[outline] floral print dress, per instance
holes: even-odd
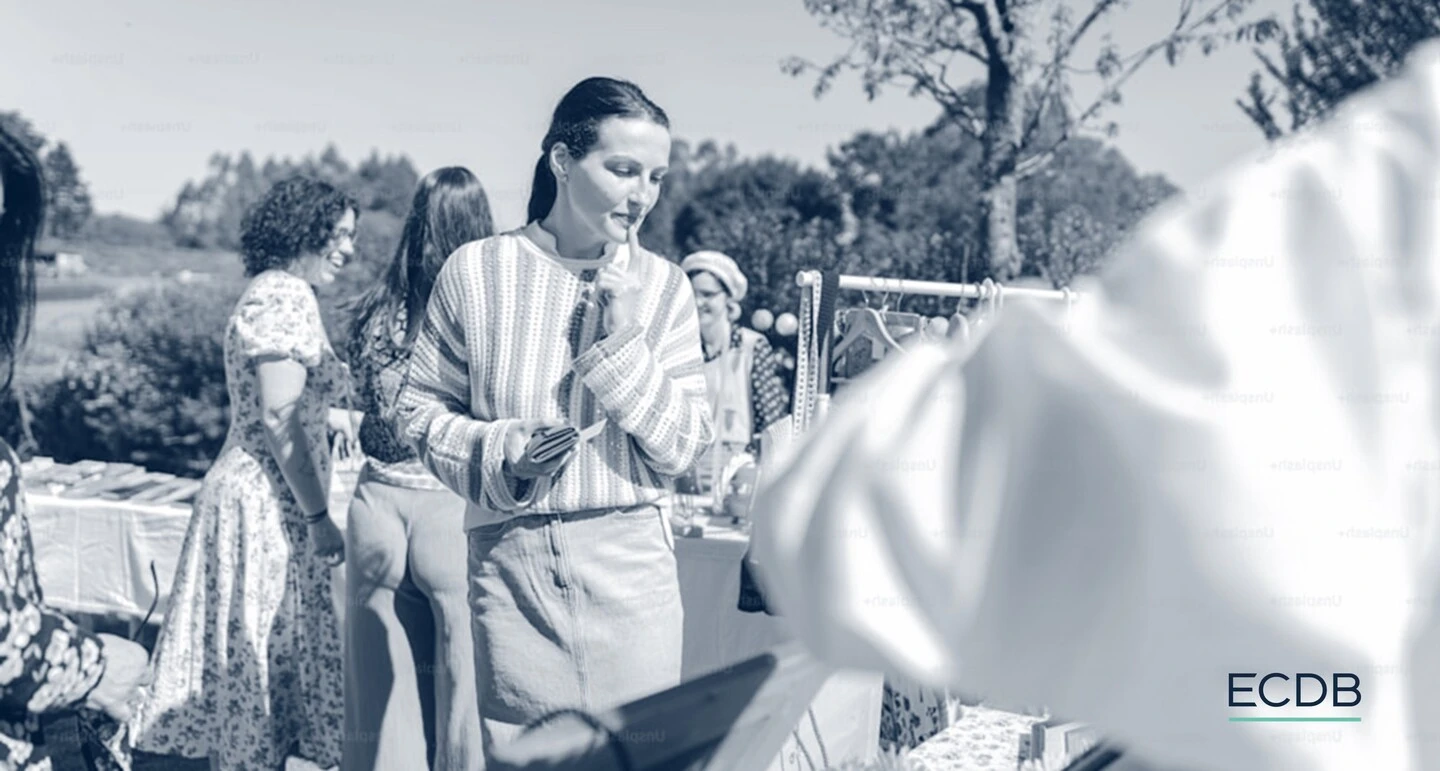
[[[276,769],[292,754],[327,768],[340,763],[343,713],[341,639],[331,592],[331,570],[314,554],[303,514],[269,448],[261,418],[257,370],[260,357],[286,357],[306,365],[308,376],[299,409],[315,468],[328,483],[327,413],[344,392],[348,372],[327,341],[313,289],[299,277],[275,269],[255,277],[236,306],[225,331],[225,365],[232,419],[227,438],[197,497],[154,657],[155,679],[130,726],[136,747],[152,753],[215,758],[223,768]]]
[[[51,761],[43,745],[37,746],[41,715],[76,708],[99,682],[104,670],[102,645],[96,636],[81,630],[67,617],[45,606],[37,578],[25,499],[20,485],[19,462],[8,444],[0,439],[0,770],[38,771],[51,769]],[[114,767],[107,761],[101,761],[101,769]]]

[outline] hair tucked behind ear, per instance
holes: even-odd
[[[605,77],[591,77],[577,84],[560,100],[541,146],[541,154],[535,168],[528,208],[528,221],[543,219],[553,206],[557,195],[557,183],[549,164],[549,154],[556,143],[563,142],[573,157],[579,158],[587,154],[597,141],[599,126],[605,119],[614,117],[647,119],[668,129],[670,125],[666,112],[652,101],[633,82]]]

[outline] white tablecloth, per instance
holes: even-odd
[[[706,538],[677,538],[677,559],[685,613],[684,676],[687,680],[757,655],[792,637],[782,618],[738,611],[741,560],[749,539],[735,532],[707,532]],[[805,717],[768,771],[809,771],[813,760],[815,770],[852,760],[872,759],[877,749],[883,686],[882,675],[863,672],[844,672],[830,678],[812,702],[811,714]]]
[[[155,618],[161,617],[190,517],[189,507],[147,505],[103,500],[71,499],[29,493],[30,522],[38,575],[47,603],[65,612],[124,615],[137,619],[143,617],[156,595],[149,568],[154,561],[161,597]]]
[[[155,566],[160,597],[151,623],[159,623],[166,610],[175,571],[192,511],[189,504],[151,505],[119,501],[67,498],[27,491],[37,572],[47,603],[62,611],[102,615],[111,614],[127,616],[136,622],[143,618],[156,594],[150,570],[152,560]],[[343,530],[358,471],[348,467],[334,469],[329,506]],[[344,566],[332,572],[337,614],[343,624],[344,600]]]
[[[154,619],[163,618],[173,576],[190,517],[190,508],[64,498],[30,493],[31,521],[38,574],[48,602],[63,611],[143,617],[155,595],[148,566],[155,563],[161,597]],[[741,612],[737,608],[741,559],[748,540],[738,533],[720,531],[703,538],[676,538],[676,549],[685,615],[684,674],[686,680],[760,654],[791,637],[782,618]],[[833,764],[872,757],[876,750],[881,705],[882,677],[868,673],[840,673],[830,679],[813,702],[814,723],[807,714],[770,771],[810,771],[807,753],[818,769],[824,768],[823,757]],[[343,568],[335,572],[337,613],[343,611]],[[344,505],[333,505],[343,525]]]

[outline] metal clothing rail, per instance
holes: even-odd
[[[972,283],[950,283],[853,275],[841,275],[839,288],[843,289],[893,293],[904,295],[919,295],[953,297],[973,299],[987,299],[991,292],[985,285]],[[994,282],[993,286],[1002,296],[1023,297],[1074,302],[1083,296],[1067,287],[1059,290],[1051,290],[1023,287],[1008,287]],[[819,283],[822,275],[817,271],[802,271],[797,274],[796,281],[801,287],[808,287]]]
[[[1064,301],[1066,314],[1085,296],[1067,287],[1057,290],[1004,286],[988,280],[984,283],[951,283],[852,275],[831,276],[831,289],[825,288],[822,273],[816,270],[803,270],[796,275],[796,282],[802,288],[800,307],[795,382],[792,406],[792,433],[797,437],[805,433],[813,419],[823,412],[828,390],[830,358],[830,329],[823,328],[832,322],[822,319],[821,307],[833,308],[835,290],[856,290],[903,295],[920,295],[963,298],[1001,304],[1006,296]]]

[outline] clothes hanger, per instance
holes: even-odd
[[[835,361],[857,341],[863,338],[886,348],[901,351],[905,350],[894,338],[888,329],[880,312],[872,308],[853,309],[849,312],[853,317],[853,321],[849,324],[847,333],[832,353],[831,360]]]
[[[924,317],[916,313],[889,310],[889,296],[887,292],[880,313],[881,317],[887,330],[891,332],[891,337],[909,337],[915,332],[923,330],[924,324]],[[899,308],[904,298],[904,294],[900,293],[896,300],[896,307]],[[897,327],[901,330],[897,333]]]
[[[923,316],[917,313],[901,311],[905,297],[904,292],[897,292],[894,303],[896,310],[890,310],[890,294],[886,295],[880,312],[882,317],[892,328],[892,336],[894,333],[893,326],[903,326],[907,331],[923,326]]]

